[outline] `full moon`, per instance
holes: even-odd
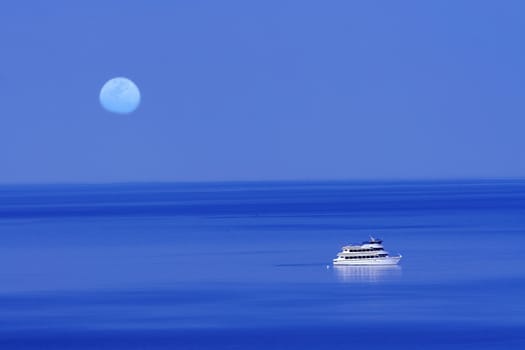
[[[102,88],[99,95],[100,102],[104,109],[113,113],[126,114],[130,113],[136,110],[140,103],[141,98],[139,89],[135,83],[129,79],[124,77],[117,77],[107,81]]]

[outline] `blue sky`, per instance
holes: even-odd
[[[50,1],[7,1],[0,3],[0,148],[0,183],[266,180],[459,178],[464,177],[525,177],[525,103],[525,3],[521,1],[177,1]],[[122,116],[108,113],[99,106],[98,93],[105,81],[115,76],[126,76],[135,81],[142,91],[142,104],[134,114]]]

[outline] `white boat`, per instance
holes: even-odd
[[[350,244],[350,245],[342,247],[342,251],[337,254],[337,258],[333,259],[333,265],[397,265],[402,257],[401,255],[393,256],[383,249],[382,241],[371,236],[368,242],[366,241],[359,245]]]

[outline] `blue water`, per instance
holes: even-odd
[[[0,187],[0,349],[374,349],[525,349],[525,181],[412,182],[350,182],[184,184],[60,185]],[[365,240],[371,233],[384,239],[387,250],[404,256],[399,268],[334,268],[329,263],[343,244]]]

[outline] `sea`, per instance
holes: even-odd
[[[525,180],[300,182],[144,183],[83,185],[5,185],[0,187],[0,349],[309,349],[525,349]],[[404,256],[397,267],[333,267],[332,260],[344,245],[363,242],[371,236],[383,239],[386,251]]]

